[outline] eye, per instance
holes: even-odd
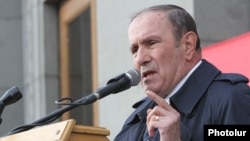
[[[149,40],[147,44],[151,46],[157,43],[158,42],[154,40],[150,40],[150,42]]]
[[[132,49],[130,49],[132,54],[134,54],[138,51],[138,47],[139,46],[135,45],[130,48]]]

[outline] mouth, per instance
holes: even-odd
[[[155,73],[157,73],[153,70],[147,70],[142,73],[143,78],[144,78]]]

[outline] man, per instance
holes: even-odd
[[[139,70],[142,77],[141,84],[148,96],[133,106],[135,110],[126,121],[120,133],[116,136],[115,141],[144,141],[148,140],[159,141],[203,141],[204,124],[250,124],[250,87],[247,85],[248,79],[240,74],[226,74],[222,73],[214,66],[202,58],[200,43],[194,20],[184,9],[174,5],[161,5],[148,8],[136,14],[132,19],[128,32],[134,63],[135,68]]]

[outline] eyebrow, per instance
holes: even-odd
[[[151,35],[149,35],[144,38],[139,42],[143,44],[144,44],[148,42],[149,41],[154,40],[158,40],[162,39],[158,36],[153,34]]]
[[[154,34],[149,34],[151,35],[148,35],[144,38],[140,40],[136,39],[136,42],[134,42],[130,45],[130,49],[132,49],[134,47],[138,46],[138,41],[140,44],[144,44],[148,42],[148,41],[153,39],[154,41],[154,39],[158,40],[162,39],[160,37]]]

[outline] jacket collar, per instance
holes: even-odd
[[[191,116],[194,114],[195,110],[194,110],[196,105],[204,94],[205,94],[205,92],[213,80],[220,72],[217,68],[205,60],[202,60],[202,64],[196,69],[190,77],[181,88],[182,89],[178,90],[176,94],[170,98],[170,103],[178,110],[186,116]]]
[[[128,118],[125,122],[125,124],[135,123],[140,121],[141,120],[145,120],[147,116],[147,109],[152,108],[153,108],[155,104],[156,103],[147,97],[145,97],[145,98],[141,100],[133,105],[133,108],[135,108],[135,110]]]

